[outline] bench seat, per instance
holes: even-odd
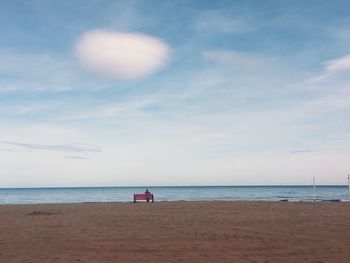
[[[134,194],[134,202],[135,204],[137,200],[147,200],[145,201],[149,202],[149,200],[153,200],[151,201],[154,202],[154,195],[152,194]]]

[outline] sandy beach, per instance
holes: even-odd
[[[152,204],[142,203],[101,203],[34,205],[0,205],[0,262],[264,262],[350,262],[350,203],[229,202],[212,202],[160,202]]]

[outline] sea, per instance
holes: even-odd
[[[99,202],[132,202],[134,193],[142,193],[147,189],[153,193],[156,201],[215,201],[213,200],[226,201],[242,200],[249,201],[313,201],[315,196],[316,201],[349,201],[350,197],[348,187],[340,185],[334,186],[329,185],[325,186],[317,186],[314,194],[313,186],[308,185],[302,186],[172,186],[138,187],[85,187],[63,188],[0,188],[0,204],[33,204],[56,203],[76,203]]]

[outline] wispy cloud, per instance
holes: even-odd
[[[346,70],[350,70],[350,55],[346,55],[337,59],[331,60],[326,62],[326,70],[328,73],[332,73],[341,71]]]
[[[350,108],[350,89],[341,89],[329,95],[325,96],[319,98],[309,102],[308,105],[315,109],[321,110],[323,112],[329,111],[349,110]]]
[[[20,147],[32,150],[43,150],[50,151],[71,152],[100,152],[102,151],[100,147],[96,145],[86,144],[75,143],[71,144],[48,145],[44,144],[31,144],[18,142],[6,141],[2,141],[1,143]]]
[[[0,151],[5,152],[13,152],[16,150],[10,149],[0,149]]]
[[[88,120],[110,118],[117,117],[122,115],[126,115],[140,111],[144,108],[154,105],[159,102],[160,96],[150,96],[148,97],[144,97],[134,98],[117,103],[118,102],[111,103],[107,103],[102,105],[96,106],[92,109],[88,109],[74,113],[69,116],[64,115],[63,117],[58,117],[58,120],[64,121]]]
[[[204,32],[206,33],[210,32],[219,33],[246,32],[252,31],[256,28],[245,18],[237,16],[233,17],[232,15],[227,15],[225,11],[221,10],[215,10],[211,11],[205,11],[195,18],[194,23],[194,29],[200,32]]]
[[[152,16],[143,12],[142,11],[136,1],[131,0],[127,1],[113,1],[109,3],[103,3],[107,5],[102,5],[96,1],[96,5],[100,8],[102,8],[101,13],[107,22],[106,28],[111,29],[118,30],[123,32],[130,31],[138,31],[146,27],[154,26],[158,21],[159,17]]]
[[[331,77],[335,76],[337,74],[343,73],[350,74],[350,54],[349,54],[339,58],[327,61],[324,64],[324,71],[322,74],[311,79],[312,82],[324,80]]]
[[[313,153],[316,151],[310,150],[296,150],[288,152],[291,154],[300,154],[309,153]]]
[[[263,60],[257,56],[245,54],[240,52],[238,52],[231,50],[210,50],[202,52],[202,58],[204,59],[213,61],[219,63],[228,63],[232,64],[233,63],[248,66],[255,66],[263,64]]]
[[[6,78],[0,78],[0,91],[8,91],[12,92],[24,90],[29,91],[41,91],[45,90],[60,91],[68,90],[76,88],[77,80],[80,78],[79,73],[70,58],[60,56],[56,54],[35,52],[31,53],[0,49],[0,74],[6,76]]]
[[[87,160],[88,158],[87,157],[79,156],[67,156],[64,158],[68,159],[79,160]]]

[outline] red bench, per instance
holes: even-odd
[[[151,201],[154,202],[154,198],[153,194],[134,194],[134,203],[136,203],[136,200],[147,200],[145,201],[149,202],[149,200],[153,200]]]

